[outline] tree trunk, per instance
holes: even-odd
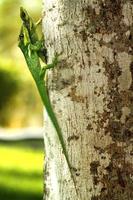
[[[77,196],[71,176],[56,133],[49,119],[45,117],[45,149],[46,153],[45,170],[45,190],[44,199],[49,200],[133,200],[133,177],[132,173],[133,161],[132,157],[133,153],[132,139],[133,133],[133,77],[132,44],[133,30],[132,26],[133,8],[132,0],[63,0],[44,0],[44,7],[45,12],[43,22],[44,32],[50,63],[55,53],[61,53],[58,66],[48,73],[48,86],[50,99],[62,130],[74,177],[78,194]]]

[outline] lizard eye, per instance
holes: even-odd
[[[24,34],[20,34],[19,37],[21,41],[24,37]]]

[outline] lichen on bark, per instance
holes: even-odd
[[[51,29],[45,28],[46,45],[51,56],[54,50],[62,53],[58,67],[48,74],[52,81],[49,81],[50,96],[63,131],[63,136],[65,140],[74,175],[79,193],[79,200],[106,200],[110,199],[115,200],[129,200],[133,199],[133,187],[132,170],[133,164],[131,158],[133,154],[132,147],[133,125],[133,75],[132,50],[133,30],[132,26],[133,20],[133,5],[131,0],[79,0],[75,1],[59,0],[53,0],[52,2],[45,0],[46,12],[45,25]],[[52,142],[52,146],[48,153],[49,161],[56,172],[54,177],[59,185],[57,193],[52,188],[51,179],[47,178],[48,191],[53,194],[46,199],[50,200],[54,200],[54,194],[55,193],[60,200],[73,199],[75,198],[68,176],[66,179],[67,170],[61,150],[59,150],[57,139],[53,143],[53,138],[47,134],[45,137],[49,137]],[[57,155],[54,159],[50,157],[55,150]],[[52,162],[57,162],[61,170],[54,166]],[[52,177],[52,170],[49,166],[49,177]],[[48,133],[52,129],[48,126]]]

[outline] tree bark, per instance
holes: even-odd
[[[55,53],[61,54],[59,57],[59,65],[48,73],[48,86],[50,99],[62,130],[78,192],[77,196],[65,158],[63,154],[59,140],[55,131],[49,119],[45,116],[45,149],[46,153],[45,170],[45,190],[44,199],[49,200],[113,200],[129,200],[133,199],[133,177],[132,173],[133,161],[132,157],[133,153],[132,139],[133,133],[133,76],[132,47],[133,29],[132,25],[133,21],[133,4],[132,0],[51,0],[44,0],[44,9],[43,28],[50,63]]]

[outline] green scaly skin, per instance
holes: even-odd
[[[23,24],[26,28],[28,32],[30,38],[31,44],[31,48],[34,50],[36,50],[38,55],[45,64],[47,61],[47,51],[45,46],[44,45],[44,41],[43,36],[40,40],[36,31],[37,26],[40,24],[41,20],[36,24],[35,25],[32,19],[28,14],[26,10],[22,7],[20,7],[20,16],[23,22]]]
[[[77,193],[76,185],[75,180],[73,175],[66,148],[61,129],[58,123],[58,121],[55,115],[47,93],[47,88],[45,78],[46,73],[47,69],[53,68],[57,65],[58,61],[57,57],[56,55],[52,63],[53,64],[46,64],[42,69],[39,58],[46,62],[47,56],[42,53],[42,49],[46,49],[41,39],[40,42],[36,31],[36,27],[33,21],[28,14],[26,10],[21,7],[20,10],[20,16],[22,20],[23,23],[20,31],[19,38],[19,42],[18,46],[19,46],[25,58],[28,67],[36,84],[38,90],[41,97],[42,101],[51,120],[57,133],[61,146],[67,162],[74,184],[76,192]]]

